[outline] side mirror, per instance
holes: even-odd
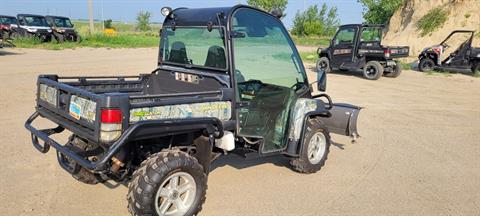
[[[317,89],[320,91],[325,92],[326,90],[327,73],[323,70],[319,70],[317,73]]]

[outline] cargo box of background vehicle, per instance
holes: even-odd
[[[234,7],[195,9],[180,8],[175,10],[163,7],[162,12],[166,17],[162,27],[158,66],[152,73],[135,76],[62,77],[57,75],[42,75],[38,77],[36,110],[24,125],[30,131],[33,144],[40,152],[45,153],[52,147],[56,150],[59,164],[80,181],[92,184],[108,180],[129,181],[128,204],[130,212],[135,215],[192,215],[200,211],[206,195],[206,184],[211,162],[222,154],[233,152],[246,156],[266,156],[279,154],[289,157],[294,170],[304,173],[314,173],[324,165],[329,151],[330,141],[330,132],[357,138],[357,120],[360,108],[352,105],[334,103],[327,94],[313,94],[313,86],[324,92],[326,88],[326,75],[323,70],[318,73],[316,86],[308,82],[305,69],[295,46],[278,16],[247,6],[239,5]],[[31,124],[40,116],[58,124],[56,128],[38,129]],[[66,130],[74,134],[63,144],[49,136]]]

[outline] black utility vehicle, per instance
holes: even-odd
[[[401,67],[393,58],[408,57],[409,51],[409,46],[404,46],[400,47],[382,46],[381,41],[384,25],[358,24],[352,24],[340,26],[333,39],[329,47],[325,49],[318,49],[319,59],[317,63],[317,70],[323,70],[327,71],[336,70],[343,70],[356,71],[363,70],[363,75],[366,79],[373,80],[377,80],[383,75],[390,77],[398,77],[401,72]]]
[[[49,25],[48,25],[44,16],[28,14],[18,14],[17,17],[18,22],[19,26],[18,25],[17,33],[18,34],[13,37],[37,37],[44,42],[46,42],[51,41],[52,37],[52,30]]]
[[[438,45],[432,46],[424,49],[419,56],[419,64],[418,66],[419,70],[424,72],[436,69],[439,70],[447,70],[463,72],[473,72],[480,71],[480,48],[472,47],[472,43],[475,33],[474,31],[462,30],[458,30],[452,32],[447,38]],[[460,45],[443,60],[443,57],[448,49],[453,49],[451,43],[459,42],[460,39]]]
[[[52,147],[56,149],[59,164],[79,181],[92,184],[108,180],[123,182],[129,181],[128,204],[130,212],[135,215],[192,215],[199,211],[206,198],[207,177],[211,162],[222,154],[233,152],[246,156],[257,156],[282,155],[289,157],[294,170],[304,173],[314,173],[324,165],[330,146],[330,132],[357,138],[356,123],[360,108],[350,105],[333,103],[327,94],[312,95],[312,88],[307,79],[306,72],[298,52],[287,31],[277,16],[248,6],[239,5],[232,7],[197,9],[180,8],[173,11],[169,8],[163,8],[162,12],[166,17],[163,23],[157,69],[150,74],[124,77],[62,77],[55,75],[40,75],[38,79],[37,105],[35,113],[27,120],[25,127],[30,131],[33,144],[40,152],[45,153]],[[40,116],[56,123],[58,127],[47,129],[36,129],[31,123]],[[66,129],[74,134],[63,145],[49,136],[61,132]],[[317,87],[325,92],[326,74],[319,71]]]
[[[79,34],[75,31],[74,26],[68,17],[54,16],[46,16],[46,18],[47,22],[52,29],[53,33],[53,35],[58,42],[70,41],[75,42],[80,42],[81,38]]]

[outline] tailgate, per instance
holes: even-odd
[[[390,49],[390,54],[391,58],[395,58],[408,57],[409,55],[409,46],[397,46],[393,47],[388,47],[389,51]]]
[[[99,135],[99,124],[100,103],[103,99],[102,95],[95,94],[82,89],[58,82],[58,77],[54,75],[42,75],[38,77],[37,88],[37,104],[36,108],[38,113],[42,116],[69,130],[78,135],[93,141],[98,141]]]

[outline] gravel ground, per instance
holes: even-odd
[[[331,152],[324,168],[316,174],[305,175],[294,172],[288,168],[288,159],[281,157],[273,157],[254,160],[245,160],[234,155],[221,158],[213,164],[215,168],[209,177],[209,187],[202,215],[479,215],[480,208],[480,79],[465,75],[428,75],[413,71],[406,71],[397,79],[383,78],[377,81],[369,81],[348,73],[332,73],[328,75],[328,92],[336,102],[346,102],[364,107],[359,118],[359,131],[362,137],[353,145],[348,138],[334,135]],[[77,182],[57,165],[54,150],[43,156],[32,147],[29,135],[23,127],[24,122],[34,110],[36,77],[40,74],[51,73],[66,75],[124,75],[150,72],[155,66],[157,50],[153,48],[143,49],[83,49],[58,51],[15,49],[0,49],[0,126],[1,130],[0,173],[0,210],[3,215],[127,215],[126,187],[122,185],[84,185]],[[48,122],[40,122],[38,126],[47,126]]]

